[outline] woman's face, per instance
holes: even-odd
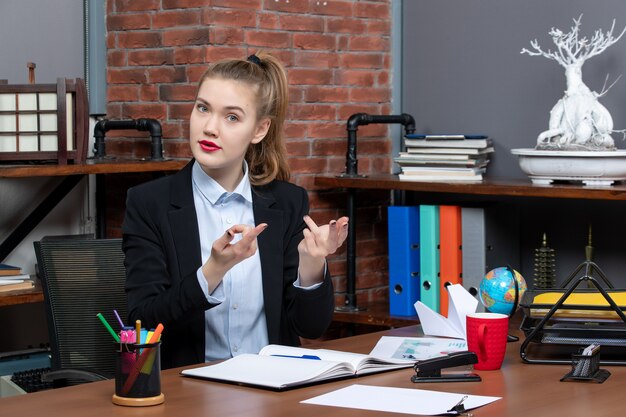
[[[259,143],[266,135],[270,125],[269,119],[257,120],[255,88],[247,84],[237,81],[218,78],[207,78],[200,86],[190,120],[190,145],[193,156],[200,164],[205,172],[226,189],[232,191],[241,179],[243,173],[242,166],[243,160],[249,145]]]

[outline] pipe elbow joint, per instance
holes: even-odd
[[[364,113],[355,113],[350,116],[347,123],[347,130],[352,131],[356,131],[360,125],[364,125],[369,124],[370,120],[369,121],[370,117],[368,114]]]

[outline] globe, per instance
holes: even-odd
[[[514,278],[518,282],[518,300],[520,300],[527,289],[527,285],[525,280],[519,272],[505,267],[498,267],[488,272],[482,280],[479,287],[479,294],[480,300],[487,310],[494,313],[499,313],[508,315],[512,313],[513,307],[515,303],[515,287]]]

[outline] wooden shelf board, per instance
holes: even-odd
[[[419,323],[418,316],[391,316],[389,313],[389,306],[387,302],[373,302],[369,303],[358,303],[358,307],[364,309],[356,311],[347,311],[335,310],[332,321],[337,322],[383,326],[391,328],[414,325]]]
[[[41,285],[39,281],[35,281],[35,286],[30,289],[10,291],[8,292],[0,292],[0,307],[14,305],[32,303],[41,302],[44,300],[43,291]]]
[[[396,175],[386,174],[363,177],[346,177],[325,175],[315,177],[314,184],[319,187],[330,188],[379,189],[455,194],[497,196],[584,199],[626,201],[626,185],[617,185],[602,187],[594,187],[572,184],[533,185],[530,180],[512,179],[488,179],[481,182],[471,183],[422,182],[400,181]]]
[[[50,164],[27,164],[22,165],[6,164],[0,165],[0,178],[21,178],[28,177],[61,176],[95,174],[107,174],[141,172],[178,171],[190,161],[187,159],[168,159],[160,161],[144,160],[112,159],[105,158],[103,161],[96,161],[92,159],[83,164],[70,164],[66,165]]]

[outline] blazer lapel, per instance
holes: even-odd
[[[191,273],[195,272],[202,262],[197,217],[194,202],[191,177],[191,168],[194,160],[175,175],[172,182],[170,201],[171,206],[168,215],[178,261],[178,267],[181,278]]]
[[[283,246],[284,227],[282,211],[271,207],[275,204],[275,198],[269,191],[253,187],[253,208],[256,225],[266,223],[270,226],[258,236],[257,240],[263,279],[263,290],[265,311],[269,340],[278,340],[280,330],[281,312],[280,308],[282,296]]]
[[[170,209],[168,216],[172,234],[173,244],[176,255],[179,279],[192,274],[201,266],[202,260],[197,217],[194,202],[191,176],[193,160],[174,176],[170,193]],[[205,357],[205,337],[204,314],[193,314],[189,319],[192,323],[191,327],[194,337],[197,362],[203,362]]]

